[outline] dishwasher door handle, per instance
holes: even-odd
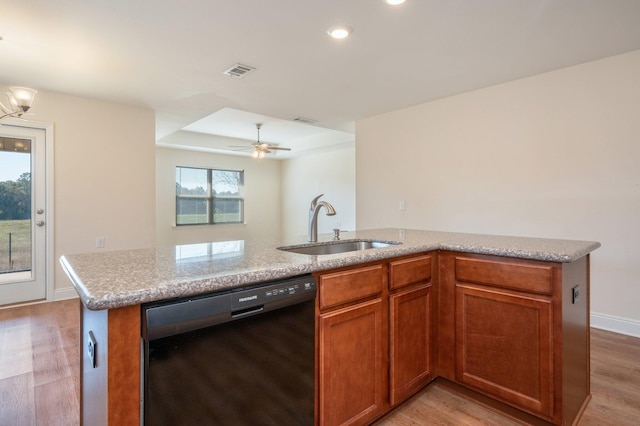
[[[253,315],[261,312],[264,311],[264,305],[261,305],[257,306],[241,310],[231,312],[231,317],[234,319],[241,318],[247,316]]]

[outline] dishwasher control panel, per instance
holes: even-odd
[[[316,285],[315,278],[310,274],[276,281],[272,281],[245,288],[206,295],[152,303],[143,305],[142,332],[144,340],[153,340],[219,324],[278,309],[315,299],[316,295]]]
[[[235,292],[231,293],[232,310],[240,310],[255,306],[264,305],[271,303],[277,303],[285,300],[290,301],[294,298],[298,298],[307,299],[315,297],[316,287],[315,277],[311,276],[304,276],[286,280],[280,281],[276,283],[264,285],[259,287]]]

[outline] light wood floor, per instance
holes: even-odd
[[[79,425],[79,300],[73,300],[38,304],[4,309],[0,309],[0,425],[25,426],[37,425],[68,426]]]
[[[592,398],[578,424],[580,426],[640,426],[640,339],[615,333],[608,332],[591,328],[591,390]],[[496,413],[454,392],[449,391],[446,386],[434,383],[423,390],[406,403],[375,424],[378,426],[439,425],[517,425],[522,424],[507,417]]]
[[[79,424],[79,361],[78,300],[68,300],[6,309],[0,309],[0,425],[19,426],[23,425],[70,426]],[[596,425],[636,426],[640,424],[640,339],[603,331],[592,329],[591,342],[591,381],[592,399],[580,422],[579,426]],[[478,404],[438,383],[434,383],[383,419],[377,422],[376,426],[439,425],[513,425],[517,423]]]

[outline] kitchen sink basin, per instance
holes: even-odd
[[[395,245],[402,244],[397,242],[370,240],[345,240],[341,241],[336,241],[289,246],[278,247],[279,250],[310,255],[322,255],[335,254],[356,251],[389,247]]]

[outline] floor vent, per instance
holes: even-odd
[[[255,68],[253,67],[237,63],[235,65],[223,72],[223,74],[231,76],[237,78],[241,78],[254,71],[255,71]]]

